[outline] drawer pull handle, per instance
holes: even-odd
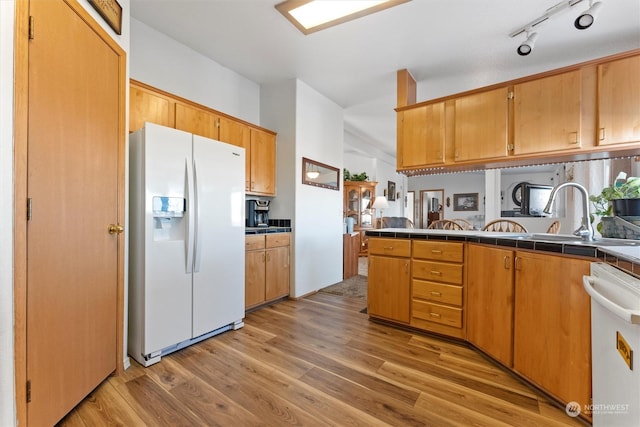
[[[382,248],[385,250],[393,250],[393,246],[386,246]]]
[[[442,250],[433,249],[430,251],[434,254],[442,254]]]
[[[441,297],[442,296],[441,292],[433,291],[432,292],[431,290],[430,295],[438,297]]]
[[[428,314],[432,317],[436,318],[440,318],[441,316],[440,314],[431,312]]]
[[[440,276],[443,274],[439,271],[432,270],[431,273],[432,275],[436,275]]]

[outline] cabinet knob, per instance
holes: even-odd
[[[118,224],[110,224],[108,228],[108,229],[109,234],[120,234],[124,232],[124,228],[122,225]]]

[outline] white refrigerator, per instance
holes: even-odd
[[[129,320],[128,353],[144,367],[158,362],[162,356],[225,331],[243,327],[244,309],[245,153],[243,148],[147,122],[144,128],[130,135],[129,154]]]

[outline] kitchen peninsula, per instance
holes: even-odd
[[[587,242],[571,235],[408,229],[383,229],[367,231],[369,242],[368,312],[370,319],[467,341],[494,360],[564,404],[573,401],[588,405],[591,398],[591,361],[590,300],[582,285],[582,276],[589,274],[590,263],[594,261],[610,262],[636,275],[640,272],[640,242],[621,239],[605,239]]]

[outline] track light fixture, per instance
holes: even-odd
[[[589,28],[595,20],[598,12],[602,5],[601,1],[590,1],[590,8],[578,16],[575,21],[574,24],[577,29],[582,30]]]
[[[531,21],[508,35],[513,38],[525,32],[528,39],[517,48],[517,53],[522,56],[530,54],[533,49],[534,43],[537,37],[537,33],[533,32],[541,24],[562,11],[572,8],[585,0],[565,0],[548,9],[539,17]],[[577,17],[574,23],[575,27],[581,30],[589,28],[593,23],[600,8],[601,8],[602,2],[598,0],[589,0],[589,8]]]
[[[536,39],[537,39],[538,35],[536,32],[530,33],[527,30],[527,38],[517,49],[517,53],[522,56],[524,56],[529,55],[532,51],[534,47]]]

